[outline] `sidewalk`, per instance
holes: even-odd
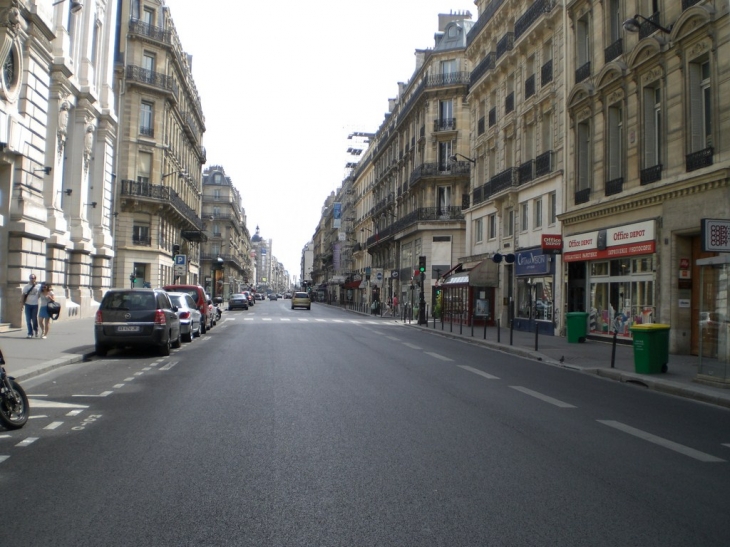
[[[81,361],[85,358],[94,354],[94,317],[74,319],[62,319],[52,322],[49,336],[45,339],[35,338],[28,340],[26,328],[0,333],[0,346],[6,363],[5,368],[9,375],[13,376],[20,382],[62,366]]]
[[[639,374],[635,372],[633,346],[617,343],[613,369],[611,367],[612,343],[587,339],[586,343],[568,343],[565,337],[539,335],[535,351],[535,334],[521,331],[513,331],[511,346],[509,328],[502,328],[498,338],[497,327],[488,327],[485,340],[483,327],[474,327],[473,336],[471,327],[448,324],[436,321],[435,329],[432,317],[427,326],[417,324],[416,320],[407,325],[437,335],[466,340],[493,349],[510,353],[549,364],[636,385],[641,385],[653,390],[730,408],[730,389],[706,385],[695,382],[699,361],[697,356],[670,354],[667,374]],[[381,321],[397,321],[402,324],[402,319],[382,316]]]

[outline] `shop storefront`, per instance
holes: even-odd
[[[444,322],[460,323],[466,325],[484,325],[485,321],[487,325],[495,325],[495,289],[499,286],[498,273],[499,269],[497,264],[490,259],[485,259],[469,270],[462,270],[456,267],[451,274],[446,276],[444,282],[436,287],[436,291],[441,293],[437,303],[439,310],[443,315]]]
[[[555,308],[554,297],[555,273],[554,255],[544,253],[542,248],[533,249],[518,251],[515,255],[515,262],[514,269],[516,281],[516,290],[515,317],[513,321],[513,329],[534,332],[537,325],[540,333],[554,335],[554,312]]]
[[[567,265],[567,277],[568,311],[587,311],[589,315],[589,334],[611,336],[616,328],[619,337],[631,338],[630,326],[637,324],[653,323],[656,315],[656,221],[650,220],[622,226],[567,236],[564,240],[563,260]]]

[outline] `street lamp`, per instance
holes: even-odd
[[[77,13],[83,9],[83,3],[79,1],[71,1],[70,4],[70,9],[71,13]],[[55,6],[64,2],[66,0],[57,0],[56,2],[52,3],[52,6]]]
[[[628,32],[639,32],[641,28],[642,24],[637,20],[640,19],[665,33],[670,34],[672,27],[666,28],[660,25],[651,19],[643,16],[639,14],[635,14],[633,18],[626,19],[623,24],[624,29]]]
[[[456,162],[458,160],[457,156],[460,156],[470,162],[474,164],[476,164],[476,160],[463,155],[464,154],[456,153],[452,155],[451,154],[450,159],[452,162]]]

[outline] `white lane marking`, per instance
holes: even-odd
[[[5,455],[0,455],[0,463],[1,463],[7,460],[11,456]]]
[[[148,371],[152,369],[151,367],[145,367],[141,370],[146,371]]]
[[[452,361],[454,360],[449,358],[433,352],[423,352],[425,353],[443,361],[450,362],[454,362]]]
[[[37,440],[38,440],[38,437],[29,437],[14,446],[19,447],[26,447],[28,446]]]
[[[396,337],[388,336],[385,337],[393,341],[400,341],[400,339]]]
[[[155,367],[159,364],[161,363],[155,362],[150,364],[151,367]]]
[[[135,373],[134,372],[134,376],[138,376],[136,377],[143,375],[144,373],[143,371],[140,371]],[[162,370],[162,367],[159,369]]]
[[[113,386],[113,388],[118,389],[120,389],[126,385],[124,383],[120,383]]]
[[[130,382],[134,380],[136,378],[132,377],[129,377],[124,379],[124,382]]]
[[[724,443],[721,445],[729,448],[730,448],[730,443]]]
[[[206,342],[210,340],[210,338],[211,337],[207,336],[203,338],[199,338],[200,342]]]
[[[288,322],[292,320],[289,318],[282,318],[279,320],[286,322]]]
[[[50,401],[43,401],[37,400],[33,398],[29,398],[29,406],[32,408],[79,408],[83,409],[88,408],[88,405],[75,404],[69,403],[58,402]]]
[[[63,424],[65,422],[57,421],[55,422],[53,422],[47,425],[44,429],[49,430],[53,430],[57,428]]]
[[[423,348],[414,344],[408,343],[404,343],[403,345],[412,349],[419,350]]]
[[[244,318],[244,321],[252,321],[255,319],[253,318]]]
[[[511,388],[544,401],[545,402],[552,404],[561,408],[577,408],[573,405],[569,404],[548,396],[540,393],[521,386],[508,386]]]
[[[308,322],[311,320],[304,318],[298,318],[298,321],[301,322]]]
[[[32,415],[27,418],[29,419],[35,419],[44,418],[48,418],[48,416],[46,415]]]
[[[0,438],[9,438],[12,436],[8,434],[2,434],[4,435],[0,435]]]
[[[322,319],[316,319],[317,322],[325,322],[328,320]]]
[[[481,376],[485,378],[490,379],[498,380],[499,378],[497,377],[477,369],[473,368],[469,366],[461,365],[457,365],[458,367],[473,373]]]
[[[237,319],[235,318],[228,317],[222,321],[225,321],[223,322],[230,321],[234,321]]]
[[[114,392],[112,391],[105,391],[97,395],[77,394],[72,395],[72,397],[106,397]]]
[[[73,417],[77,416],[83,412],[83,409],[76,409],[78,410],[73,410],[68,412],[66,415],[66,416]]]
[[[35,398],[40,397],[48,397],[48,394],[28,394],[29,399],[31,397]]]
[[[698,460],[704,462],[724,462],[727,461],[669,440],[632,427],[617,421],[611,420],[597,420],[598,422],[647,441],[669,449]]]
[[[169,370],[177,364],[178,364],[178,361],[174,361],[165,365],[158,370]]]
[[[266,317],[262,319],[264,320],[262,321],[272,321],[272,318],[268,317]]]
[[[343,323],[346,321],[340,320],[335,319],[334,321],[333,319],[333,322],[338,323]]]

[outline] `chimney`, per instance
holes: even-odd
[[[463,12],[459,11],[455,12],[452,11],[448,14],[439,14],[439,20],[438,31],[443,32],[448,24],[454,21],[467,20],[471,20],[472,16],[468,10]]]
[[[393,98],[389,98],[388,101],[388,110],[391,114],[394,111],[397,103],[397,99]]]
[[[427,50],[415,50],[416,61],[416,65],[415,72],[418,72],[425,62],[427,53]]]

